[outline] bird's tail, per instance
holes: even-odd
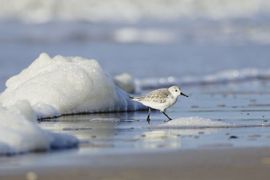
[[[129,95],[129,98],[134,101],[139,101],[141,99],[138,97],[136,97]]]

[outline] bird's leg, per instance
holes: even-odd
[[[172,120],[172,118],[170,118],[165,112],[161,112],[169,119],[166,121],[165,122]]]
[[[148,124],[150,124],[150,120],[151,108],[149,106],[147,119]]]

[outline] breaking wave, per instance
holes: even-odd
[[[256,80],[269,80],[270,78],[270,70],[268,69],[262,69],[248,68],[250,69],[245,69],[239,70],[235,69],[222,71],[212,74],[200,76],[187,76],[180,78],[172,76],[168,77],[156,78],[151,78],[137,79],[136,82],[137,89],[145,90],[148,89],[153,89],[162,87],[166,87],[177,84],[183,86],[199,86],[206,85],[225,84],[239,82],[244,82]]]
[[[102,1],[90,0],[69,0],[71,1],[58,0],[9,0],[10,1],[0,0],[1,5],[0,8],[0,18],[5,19],[13,19],[26,22],[37,23],[41,23],[60,20],[69,21],[79,21],[98,22],[107,21],[105,22],[120,21],[135,22],[144,19],[153,19],[164,20],[182,18],[201,18],[216,19],[239,18],[248,18],[257,15],[269,15],[270,3],[268,0],[251,0],[247,1],[225,0],[156,0],[112,0],[108,1],[100,0]]]

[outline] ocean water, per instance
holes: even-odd
[[[254,93],[252,92],[212,92],[194,93],[188,98],[181,98],[177,104],[167,112],[174,120],[168,123],[163,123],[167,118],[158,112],[153,112],[151,126],[146,123],[146,112],[123,113],[68,116],[42,122],[41,127],[58,132],[68,132],[74,135],[80,139],[82,148],[78,152],[83,153],[121,152],[137,152],[176,149],[212,148],[229,147],[255,147],[266,146],[270,143],[269,128],[270,124],[269,119],[269,104],[265,101],[270,98],[267,92]]]
[[[253,0],[248,2],[228,0],[224,1],[202,0],[199,4],[196,0],[182,1],[143,1],[139,0],[133,1],[124,0],[107,2],[103,1],[96,2],[83,0],[78,1],[17,1],[13,0],[0,7],[0,88],[2,92],[5,88],[5,81],[11,76],[19,72],[26,67],[42,52],[46,52],[51,55],[78,56],[97,59],[106,72],[113,76],[123,73],[130,73],[134,78],[138,95],[157,88],[165,87],[175,84],[180,85],[183,91],[191,97],[181,98],[175,106],[168,110],[168,114],[177,119],[176,124],[164,126],[165,117],[160,112],[153,112],[152,123],[149,127],[145,120],[147,112],[111,113],[68,116],[40,121],[39,125],[44,129],[62,133],[70,133],[79,139],[80,143],[79,148],[73,151],[68,151],[68,155],[105,153],[118,152],[123,153],[156,151],[163,150],[232,147],[258,147],[270,145],[269,123],[270,97],[269,85],[270,71],[270,20],[270,3],[266,0]],[[38,156],[51,156],[45,153]],[[189,122],[194,122],[190,125],[185,125]],[[0,0],[1,4],[5,2]]]

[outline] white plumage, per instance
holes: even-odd
[[[132,99],[135,101],[139,102],[148,107],[149,107],[149,110],[147,118],[147,122],[150,123],[150,118],[151,108],[154,109],[158,110],[164,114],[170,121],[172,119],[165,113],[166,109],[170,107],[175,104],[179,96],[182,95],[186,97],[189,97],[183,93],[178,86],[172,86],[168,88],[166,88],[158,89],[150,92],[144,96],[138,97],[133,97]]]

